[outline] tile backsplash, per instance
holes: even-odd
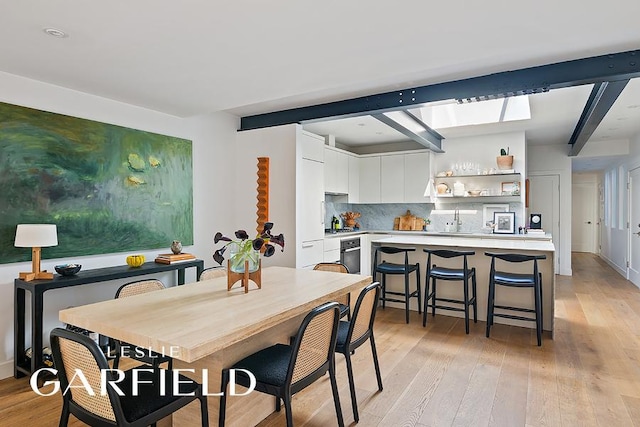
[[[438,205],[431,203],[408,203],[386,204],[353,204],[341,202],[339,197],[326,195],[325,202],[326,213],[325,218],[326,228],[330,228],[332,216],[340,217],[342,225],[343,223],[340,213],[350,211],[361,212],[361,217],[357,220],[363,230],[392,230],[395,217],[403,216],[408,209],[415,216],[431,219],[430,231],[445,231],[446,222],[453,222],[453,214],[432,214],[433,209],[446,210],[453,210],[457,208],[461,210],[475,210],[476,214],[460,214],[461,223],[459,232],[480,232],[483,226],[483,203],[443,203]],[[519,226],[524,226],[523,219],[520,215],[521,203],[511,203],[508,210],[516,212],[516,234]],[[493,203],[485,205],[496,205]]]

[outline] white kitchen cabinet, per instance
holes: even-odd
[[[348,156],[347,154],[330,147],[325,147],[324,152],[325,176],[324,174],[325,185],[324,192],[334,194],[347,194],[349,189],[349,179]]]
[[[312,267],[319,263],[323,260],[323,250],[324,239],[319,240],[315,240],[302,242],[301,246],[298,251],[297,260],[297,268],[305,268]]]
[[[368,234],[360,234],[361,256],[361,268],[360,275],[371,275],[372,266],[371,251],[371,240],[372,236]]]
[[[336,238],[324,238],[324,253],[323,262],[339,262],[340,258],[340,239]]]
[[[381,170],[380,165],[380,156],[368,156],[360,158],[359,179],[359,199],[360,199],[359,203],[380,203]]]
[[[404,202],[405,176],[404,154],[396,154],[394,155],[384,155],[380,156],[381,173],[380,184],[380,203],[399,203]]]
[[[297,233],[301,242],[320,240],[324,238],[324,184],[322,178],[324,171],[324,167],[323,163],[303,158],[301,161],[299,189],[297,193],[301,200],[299,205],[298,226]]]
[[[357,156],[353,155],[348,155],[348,203],[360,203],[360,160]]]
[[[404,154],[404,202],[409,203],[424,203],[428,200],[424,196],[424,192],[431,174],[430,169],[430,161],[431,157],[429,152],[420,152],[422,153],[408,154]]]

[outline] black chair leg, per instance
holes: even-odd
[[[207,396],[200,394],[199,398],[201,407],[201,409],[202,427],[209,427],[208,411]]]
[[[423,315],[423,327],[425,327],[427,322],[428,305],[428,301],[430,297],[430,278],[428,274],[425,280],[425,281],[425,283],[424,306]]]
[[[536,327],[537,345],[540,346],[542,345],[541,314],[540,287],[537,283],[534,287],[534,294],[536,323]]]
[[[279,396],[276,396],[275,399],[275,408],[276,412],[280,412],[281,410],[281,400]]]
[[[383,310],[385,308],[386,298],[386,274],[382,273],[381,272],[382,280],[381,290],[382,296],[382,306]]]
[[[63,404],[62,411],[59,423],[59,427],[67,427],[70,413],[68,400],[66,398],[64,399],[63,400]]]
[[[377,352],[375,344],[373,332],[372,331],[370,338],[372,352],[375,370],[378,384],[378,390],[381,391],[383,390],[383,386],[378,359]]]
[[[283,400],[284,400],[285,411],[287,427],[293,427],[292,407],[291,402],[291,397],[290,395],[286,395]]]
[[[474,319],[474,323],[477,323],[477,296],[476,277],[476,273],[475,268],[476,267],[472,268],[472,291],[473,303]]]
[[[224,427],[225,423],[226,401],[226,393],[227,387],[229,380],[229,370],[223,368],[222,372],[221,383],[221,392],[219,414],[219,427]]]
[[[351,399],[352,403],[352,407],[355,423],[359,422],[359,417],[356,396],[355,386],[351,361],[350,356],[347,351],[345,353],[345,357],[347,368],[348,378],[350,390]]]
[[[432,317],[435,317],[436,305],[436,299],[437,285],[437,281],[435,277],[432,277],[432,299],[431,303],[432,313]]]
[[[421,313],[421,287],[420,270],[419,265],[418,263],[416,272],[417,274],[417,293],[418,309],[420,315]]]
[[[335,373],[335,365],[332,363],[329,369],[329,373],[332,390],[334,402],[335,409],[339,427],[344,427],[344,423],[342,411],[339,396],[338,388]]]
[[[487,312],[486,337],[489,338],[490,334],[490,330],[493,319],[493,294],[495,291],[495,284],[492,278],[490,278],[489,285],[489,289],[487,307]]]
[[[408,325],[409,321],[409,308],[410,300],[409,279],[409,274],[405,272],[404,276],[405,278],[405,312],[406,322]]]
[[[465,329],[467,336],[469,333],[469,304],[468,275],[465,275],[465,277],[463,281],[463,287],[464,287],[463,291],[464,309],[465,325]]]

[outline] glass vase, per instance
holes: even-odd
[[[241,273],[245,273],[245,261],[248,262],[249,273],[257,271],[259,267],[260,252],[253,249],[250,240],[247,244],[231,244],[229,247],[229,267],[232,272]]]

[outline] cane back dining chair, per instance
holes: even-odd
[[[60,383],[60,389],[63,394],[63,403],[59,426],[67,427],[70,413],[86,424],[97,427],[117,426],[122,427],[135,427],[156,426],[156,422],[164,418],[195,400],[199,400],[201,408],[201,426],[208,427],[207,397],[202,394],[202,386],[181,374],[175,379],[171,372],[145,365],[124,371],[121,379],[118,371],[111,370],[105,356],[95,341],[88,337],[65,329],[57,328],[50,333],[52,352]],[[101,383],[103,379],[114,382],[114,386],[106,385],[106,394],[102,394]],[[80,385],[79,371],[87,382]],[[164,389],[161,389],[161,375],[164,375]],[[117,385],[123,396],[113,387]],[[180,383],[173,384],[176,379]],[[176,385],[178,393],[174,393]]]
[[[349,270],[347,266],[341,263],[337,263],[322,262],[324,263],[319,263],[314,266],[314,270],[336,272],[349,274]],[[346,316],[350,319],[350,294],[347,294],[342,298],[338,300],[340,311],[340,317],[342,318]]]
[[[225,277],[227,273],[226,268],[222,266],[217,266],[219,267],[211,267],[203,270],[198,279],[198,281],[200,281],[212,279],[220,277]]]
[[[222,371],[219,419],[219,426],[224,426],[226,415],[226,391],[230,376],[230,369],[242,369],[251,372],[255,378],[255,391],[275,396],[276,400],[275,409],[280,412],[281,399],[284,403],[287,427],[293,427],[293,418],[291,404],[292,396],[325,375],[328,370],[332,390],[338,425],[344,426],[335,374],[335,349],[339,317],[339,310],[337,302],[330,302],[315,308],[304,318],[291,345],[277,344],[261,350],[248,356]],[[242,371],[236,371],[235,376],[236,384],[246,387],[250,387],[251,379]]]
[[[115,355],[112,368],[117,369],[123,352],[130,358],[149,364],[157,368],[162,363],[168,363],[168,369],[172,370],[172,357],[154,352],[148,349],[140,348],[127,343],[124,343],[118,340],[114,340],[114,349]],[[165,289],[165,287],[161,281],[156,279],[145,279],[124,284],[116,291],[115,299],[130,297],[136,295],[144,294]],[[129,351],[124,351],[125,348]]]
[[[336,352],[344,355],[346,362],[354,420],[358,422],[359,418],[351,357],[356,349],[368,341],[370,342],[379,392],[383,390],[383,386],[381,376],[373,332],[373,328],[380,291],[380,283],[374,282],[363,289],[359,295],[355,304],[352,317],[350,321],[340,321],[338,328],[338,334],[336,346]]]

